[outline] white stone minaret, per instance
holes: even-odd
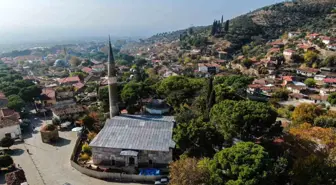
[[[111,118],[119,114],[118,102],[118,98],[117,81],[116,74],[115,63],[112,48],[110,38],[109,36],[109,42],[108,61],[108,84],[109,96],[109,100],[110,118]]]

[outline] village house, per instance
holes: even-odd
[[[288,38],[293,38],[297,37],[301,35],[301,32],[289,32],[288,34]]]
[[[310,77],[314,77],[319,71],[318,69],[310,68],[300,68],[296,70],[296,73],[303,76]]]
[[[220,69],[220,65],[219,65],[215,63],[199,63],[198,66],[198,70],[199,72],[208,73],[218,73]]]
[[[75,77],[69,77],[63,78],[58,80],[58,83],[61,85],[72,85],[80,82],[80,78],[77,76],[73,76]]]
[[[329,50],[336,51],[336,43],[332,43],[334,44],[328,44],[327,47]]]
[[[42,91],[40,98],[40,101],[41,99],[43,105],[45,106],[43,107],[50,107],[56,104],[56,95],[55,95],[56,93],[54,89],[52,88],[43,88]]]
[[[92,141],[90,145],[92,148],[92,155],[93,163],[97,165],[105,165],[121,167],[125,166],[132,167],[157,167],[155,168],[166,167],[171,162],[173,156],[172,151],[175,146],[172,136],[174,124],[174,121],[172,116],[128,115],[120,115],[107,120],[104,127]]]
[[[321,35],[317,33],[311,33],[313,34],[309,34],[308,37],[310,39],[314,39],[319,38],[317,37]]]
[[[91,74],[92,70],[92,69],[88,67],[84,67],[80,70],[83,72],[89,74]]]
[[[335,38],[329,37],[322,37],[321,40],[324,44],[328,45],[335,42],[336,40]]]
[[[0,139],[5,138],[3,137],[9,136],[14,139],[22,139],[21,129],[20,127],[20,123],[19,119],[20,117],[19,113],[7,108],[3,108],[1,109],[0,110]]]
[[[291,60],[293,55],[295,54],[295,51],[290,49],[285,49],[283,53],[284,56],[286,60]]]
[[[336,86],[336,78],[325,78],[323,81],[324,83],[329,85],[332,86]]]

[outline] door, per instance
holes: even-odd
[[[129,157],[129,166],[133,166],[135,164],[135,160],[134,157]]]

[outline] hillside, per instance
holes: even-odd
[[[214,36],[222,38],[232,43],[230,48],[227,49],[233,53],[240,50],[242,46],[252,41],[259,40],[266,40],[275,39],[287,31],[294,31],[298,30],[312,32],[318,32],[323,33],[331,29],[336,29],[336,24],[335,15],[330,14],[336,5],[336,0],[299,0],[297,1],[280,3],[264,7],[249,13],[234,18],[229,21],[229,31]],[[135,52],[139,47],[148,45],[159,42],[162,43],[168,43],[180,39],[180,36],[188,33],[188,29],[167,33],[161,33],[144,40],[136,45],[129,45],[123,48],[127,51],[130,47]],[[206,26],[202,27],[193,27],[193,35],[209,37],[212,27],[213,26]]]

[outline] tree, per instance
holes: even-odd
[[[171,76],[169,77],[164,79],[160,82],[157,84],[157,88],[156,88],[158,93],[166,97],[167,103],[175,108],[179,108],[181,104],[188,103],[202,87],[205,83],[206,82],[202,79],[198,79],[190,78],[183,76]]]
[[[141,100],[139,98],[144,96],[143,87],[142,83],[139,83],[132,81],[128,83],[123,87],[123,88],[121,92],[121,97],[122,101],[126,103],[128,105],[133,105],[137,103],[137,101]]]
[[[315,62],[319,59],[319,56],[316,52],[312,51],[307,51],[304,55],[304,61],[309,64],[311,64]]]
[[[288,90],[284,89],[280,89],[276,90],[272,95],[272,98],[274,98],[285,101],[288,100],[289,94]]]
[[[309,87],[314,87],[316,85],[316,81],[312,78],[308,78],[303,82]]]
[[[88,67],[93,65],[93,62],[91,60],[87,59],[83,60],[85,61],[82,61],[81,65],[85,67]]]
[[[16,86],[9,86],[3,89],[4,94],[8,97],[12,95],[16,95],[19,91],[20,93],[20,88]]]
[[[209,123],[202,122],[201,117],[199,120],[194,119],[185,123],[179,123],[177,127],[174,130],[174,140],[176,143],[177,147],[187,154],[188,156],[197,157],[212,157],[216,152],[215,148],[221,148],[223,143],[223,139],[220,133],[216,130],[215,126]]]
[[[23,87],[19,93],[19,95],[24,101],[29,102],[33,101],[34,98],[39,97],[42,92],[41,88],[36,85],[34,85],[24,88]]]
[[[7,136],[3,138],[0,140],[0,143],[1,147],[7,147],[9,149],[14,143],[15,142],[14,139],[10,138],[12,137],[7,137]]]
[[[225,23],[224,30],[226,32],[230,31],[229,30],[229,26],[230,22],[228,19]]]
[[[72,77],[77,76],[81,79],[79,80],[84,80],[84,78],[88,76],[88,74],[83,72],[74,72],[70,73],[71,78]]]
[[[70,60],[70,62],[69,62],[72,67],[76,67],[81,64],[81,61],[78,57],[72,56]]]
[[[317,105],[305,103],[302,103],[295,108],[292,114],[292,120],[294,124],[310,123],[314,123],[314,119],[323,114],[324,112],[321,107],[320,107]]]
[[[336,127],[336,117],[328,116],[326,115],[325,115],[317,117],[314,121],[314,124],[312,125],[325,128],[333,127]]]
[[[214,89],[215,89],[216,98],[216,102],[220,102],[224,100],[241,100],[242,98],[237,95],[236,94],[236,90],[235,90],[232,88],[226,86],[222,84],[217,84],[219,85],[216,85]]]
[[[258,185],[269,184],[269,179],[268,179],[271,167],[271,160],[268,154],[262,146],[255,144],[251,142],[240,142],[235,145],[229,148],[227,148],[219,152],[215,155],[213,160],[210,161],[210,183],[213,184],[238,185],[248,184],[249,185]]]
[[[336,105],[336,91],[335,93],[331,93],[328,97],[328,99],[327,99],[330,104],[332,105]]]
[[[11,156],[7,155],[0,155],[0,168],[6,168],[12,165],[13,163],[14,165],[14,162]]]
[[[20,112],[23,107],[25,106],[25,102],[22,100],[20,96],[16,95],[12,95],[8,97],[8,103],[7,107],[14,110],[18,112]]]
[[[322,66],[331,67],[336,66],[336,55],[334,55],[326,57],[322,63]]]
[[[201,165],[197,159],[193,158],[183,158],[185,159],[181,159],[174,162],[169,165],[170,177],[170,183],[168,184],[175,185],[202,185],[208,182],[209,175],[207,169]]]
[[[225,100],[215,105],[211,110],[210,121],[216,126],[218,130],[223,136],[225,140],[230,140],[236,137],[245,141],[253,141],[257,138],[272,139],[282,134],[282,128],[280,124],[275,124],[277,113],[268,105],[260,102],[248,101],[239,101]]]
[[[94,126],[94,124],[96,121],[95,119],[90,116],[87,115],[85,116],[81,119],[82,124],[89,130],[93,130]]]

